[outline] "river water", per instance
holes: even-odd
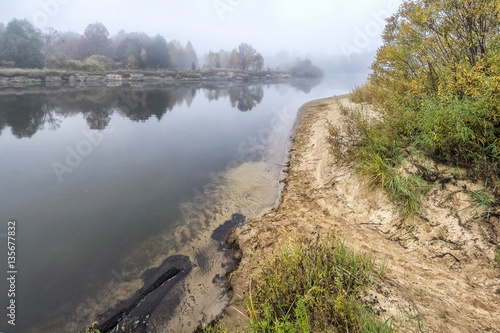
[[[216,228],[237,213],[251,219],[276,203],[279,195],[279,181],[290,133],[298,108],[306,101],[346,93],[365,76],[326,77],[322,82],[301,81],[279,84],[199,84],[195,85],[39,88],[25,91],[0,91],[0,268],[7,273],[7,221],[16,219],[16,326],[8,325],[3,309],[0,332],[77,332],[85,328],[100,314],[127,298],[142,286],[144,272],[159,265],[167,257],[177,254],[189,256],[194,269],[169,297],[176,300],[160,304],[150,323],[151,331],[190,331],[202,320],[209,320],[221,310],[227,300],[222,279],[230,262],[211,235]],[[6,309],[12,297],[7,297],[9,286],[5,278],[0,281],[1,308]]]

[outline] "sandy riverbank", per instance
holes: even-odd
[[[230,332],[243,332],[247,313],[244,299],[248,293],[250,280],[257,278],[258,272],[252,252],[260,259],[273,254],[273,250],[293,235],[313,239],[316,232],[338,231],[348,246],[360,252],[369,253],[387,262],[386,276],[364,294],[364,298],[384,318],[392,317],[393,325],[401,332],[500,332],[500,266],[494,262],[494,244],[500,238],[500,222],[496,215],[485,221],[477,218],[481,213],[462,189],[465,184],[470,188],[481,188],[480,184],[471,184],[456,175],[430,191],[424,202],[421,213],[411,219],[402,219],[394,206],[381,190],[369,188],[365,180],[356,174],[352,166],[339,166],[328,151],[326,122],[339,123],[342,118],[335,97],[307,103],[300,111],[293,147],[291,151],[289,173],[281,204],[262,216],[233,231],[228,241],[237,241],[244,255],[238,268],[229,278],[234,292],[222,320]],[[340,102],[350,104],[345,98]]]

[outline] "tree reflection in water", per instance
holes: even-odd
[[[62,119],[79,114],[83,115],[91,130],[104,130],[108,125],[114,112],[118,112],[133,121],[143,122],[155,116],[159,120],[168,112],[172,111],[176,105],[180,105],[185,102],[189,108],[199,90],[203,89],[206,97],[209,101],[221,98],[229,98],[230,106],[244,112],[250,111],[263,101],[264,93],[263,84],[258,83],[233,85],[208,83],[188,86],[125,87],[99,87],[75,89],[71,88],[47,89],[35,92],[0,93],[0,136],[5,127],[10,127],[12,134],[18,138],[30,138],[39,130],[45,128],[52,130],[58,129]],[[292,86],[307,93],[320,82],[304,82],[292,81]]]

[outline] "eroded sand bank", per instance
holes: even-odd
[[[498,242],[500,234],[499,219],[493,216],[487,223],[476,219],[478,213],[462,189],[464,180],[453,180],[431,190],[423,204],[422,212],[410,219],[402,219],[394,206],[381,190],[369,188],[365,181],[355,173],[352,166],[337,166],[328,149],[326,119],[335,124],[341,122],[341,117],[335,97],[307,103],[299,112],[299,121],[291,154],[289,174],[281,203],[278,207],[237,229],[229,237],[239,243],[243,256],[240,266],[231,276],[232,298],[224,313],[223,322],[230,332],[243,332],[247,313],[244,299],[248,293],[251,278],[255,279],[258,273],[253,254],[262,260],[293,235],[313,239],[315,232],[325,233],[335,230],[339,232],[348,246],[358,251],[371,254],[387,262],[386,276],[363,296],[385,318],[393,318],[393,326],[404,332],[500,332],[500,266],[494,262],[494,242]],[[341,99],[341,103],[349,104],[348,99]]]

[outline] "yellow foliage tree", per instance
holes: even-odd
[[[415,145],[437,160],[474,169],[474,174],[489,178],[500,178],[500,0],[406,0],[395,14],[388,19],[383,35],[383,46],[378,50],[368,84],[354,92],[357,100],[361,94],[379,106],[383,113],[386,124],[384,136],[388,138],[388,142],[402,142]]]
[[[495,47],[498,38],[500,18],[500,0],[417,0],[404,2],[397,13],[390,18],[383,35],[384,44],[378,52],[376,60],[372,66],[373,73],[370,80],[382,87],[396,91],[398,95],[410,97],[421,94],[433,95],[438,93],[442,96],[450,94],[462,96],[478,96],[487,77],[497,73],[491,73],[492,59],[488,57],[490,49]]]

